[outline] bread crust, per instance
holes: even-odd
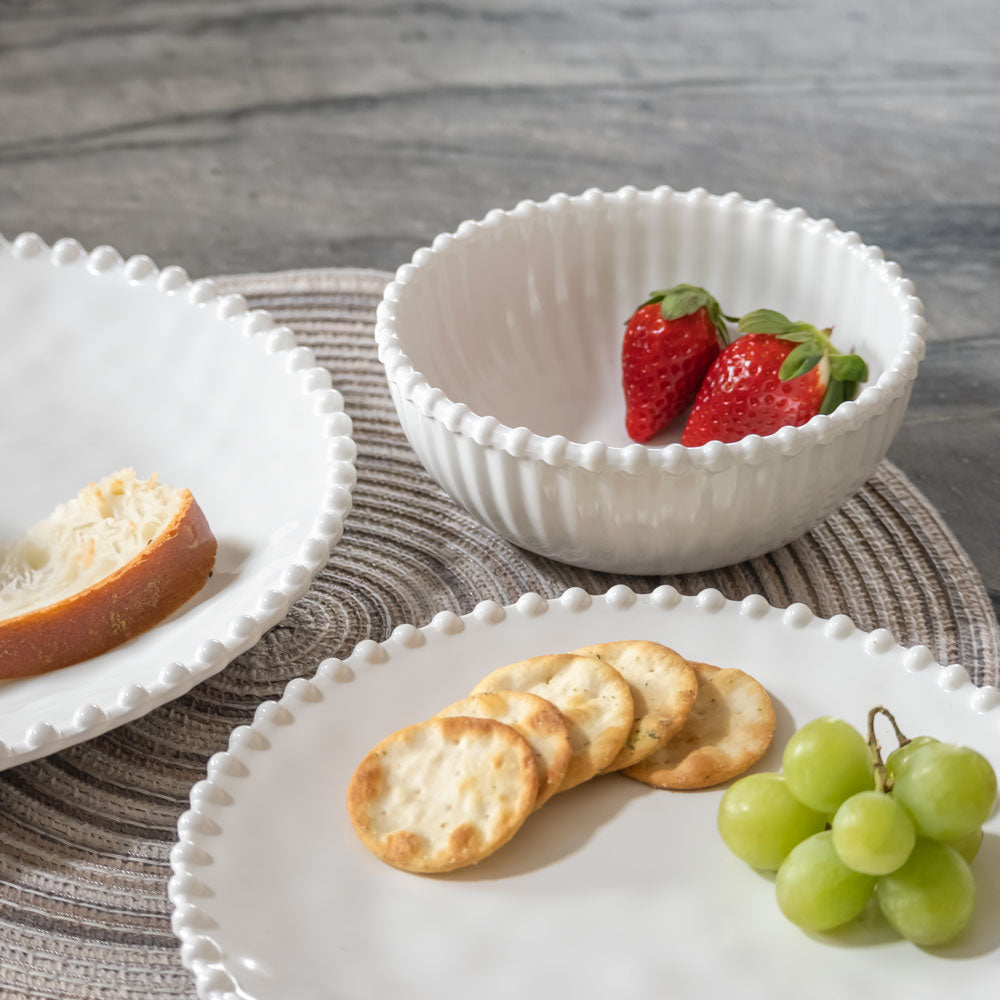
[[[218,545],[206,518],[189,490],[182,490],[180,508],[164,529],[133,559],[93,585],[54,604],[0,621],[0,680],[27,677],[55,670],[99,655],[153,627],[185,603],[204,586],[214,565]]]

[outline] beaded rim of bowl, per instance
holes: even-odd
[[[909,389],[925,351],[923,304],[915,295],[913,283],[902,276],[899,264],[886,260],[880,247],[863,244],[857,232],[840,231],[830,219],[812,219],[803,208],[780,209],[769,199],[752,202],[733,192],[718,197],[699,187],[682,193],[666,185],[646,192],[627,185],[614,193],[593,188],[576,197],[557,192],[544,202],[524,200],[511,210],[492,209],[483,219],[463,221],[455,232],[437,235],[430,246],[416,250],[410,263],[402,265],[385,288],[377,313],[375,338],[388,381],[424,415],[483,446],[503,451],[514,457],[536,459],[553,466],[577,466],[594,472],[613,468],[637,475],[651,469],[677,475],[699,467],[716,473],[735,464],[757,465],[776,455],[791,456],[855,430],[885,410]],[[905,326],[899,347],[884,371],[852,401],[844,402],[828,415],[817,415],[799,427],[786,426],[767,436],[752,434],[732,443],[713,441],[693,449],[677,443],[655,447],[638,444],[612,446],[599,441],[575,442],[560,435],[540,436],[528,428],[507,426],[492,416],[478,414],[430,384],[405,353],[395,325],[395,306],[409,284],[440,255],[476,238],[481,232],[544,214],[572,213],[581,205],[615,202],[626,204],[641,201],[661,203],[675,200],[690,203],[709,203],[724,209],[739,207],[758,213],[771,214],[823,236],[863,259],[899,302]]]

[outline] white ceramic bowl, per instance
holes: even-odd
[[[901,422],[924,350],[922,306],[896,264],[886,262],[880,250],[800,209],[780,210],[773,203],[662,187],[647,193],[628,187],[613,193],[591,190],[576,198],[557,193],[544,203],[522,202],[511,211],[492,210],[481,222],[467,221],[417,252],[386,288],[375,328],[380,357],[403,429],[426,469],[456,501],[501,535],[534,552],[589,569],[640,574],[698,571],[753,557],[790,541],[826,517],[863,484],[885,453]],[[625,320],[650,291],[683,282],[706,286],[730,315],[765,306],[833,330],[835,344],[865,356],[871,377],[855,400],[798,428],[690,449],[677,443],[683,421],[646,447],[628,442],[620,380],[620,349]]]

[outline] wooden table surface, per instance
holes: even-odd
[[[1000,6],[989,0],[843,0],[728,0],[724,2],[610,0],[358,1],[256,0],[201,3],[164,0],[0,0],[0,228],[7,236],[33,229],[49,240],[68,235],[185,266],[194,275],[307,267],[358,266],[392,270],[437,233],[524,198],[627,184],[740,192],[832,218],[899,262],[925,302],[931,340],[905,423],[889,453],[940,510],[984,576],[996,609],[1000,604],[1000,537],[994,521],[1000,489]]]

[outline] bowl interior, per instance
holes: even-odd
[[[396,332],[415,369],[451,399],[510,426],[525,426],[540,436],[561,435],[573,441],[627,446],[620,376],[620,352],[626,319],[651,290],[686,282],[707,287],[731,316],[766,306],[821,327],[832,326],[835,345],[863,354],[870,366],[870,386],[890,364],[908,327],[907,305],[879,256],[851,236],[797,212],[726,197],[645,193],[632,198],[583,196],[489,217],[481,224],[463,226],[458,238],[435,254],[405,285],[396,309]],[[661,446],[680,439],[681,419],[649,444]]]

